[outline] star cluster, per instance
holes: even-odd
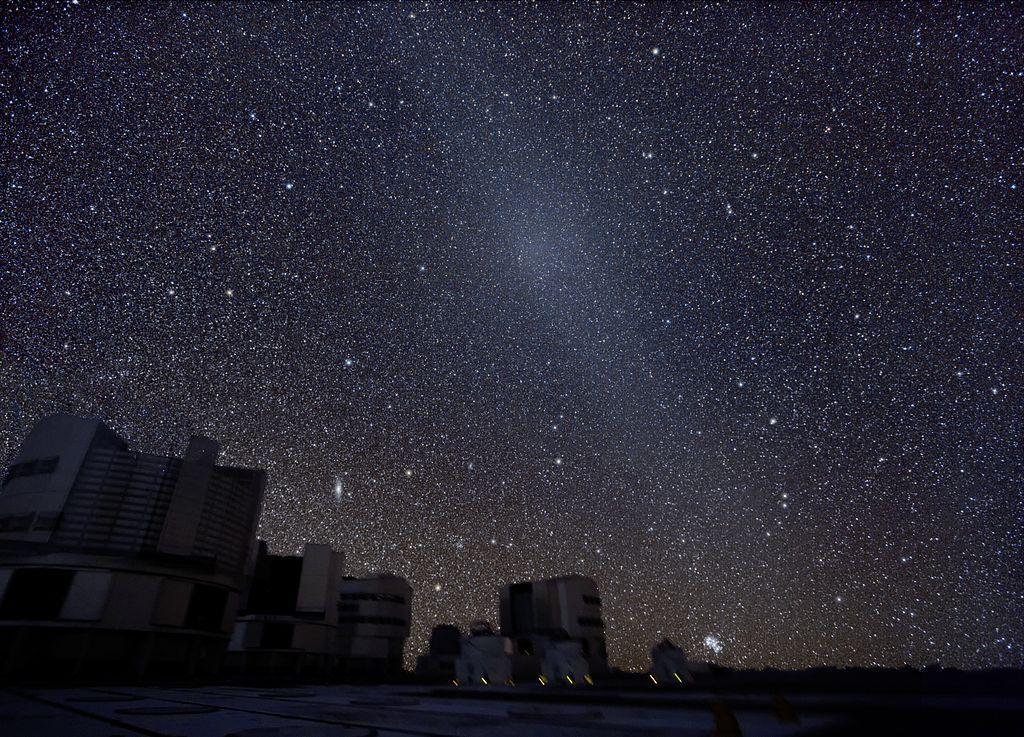
[[[663,4],[114,4],[9,3],[0,24],[3,190],[0,209],[0,455],[8,460],[35,418],[58,410],[101,415],[142,450],[179,451],[192,431],[222,440],[225,462],[267,468],[270,478],[260,532],[279,553],[322,541],[345,551],[349,572],[392,571],[415,587],[412,655],[424,648],[432,624],[497,618],[497,587],[528,578],[580,572],[600,584],[612,662],[642,668],[652,642],[668,635],[695,656],[735,666],[944,664],[970,667],[1023,663],[1022,301],[1024,29],[1019,5]]]

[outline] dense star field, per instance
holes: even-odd
[[[1024,13],[1019,5],[624,5],[620,4],[108,5],[14,3],[2,11],[2,197],[0,201],[0,460],[8,461],[33,421],[55,410],[100,415],[141,450],[179,453],[193,431],[222,440],[225,462],[265,468],[271,476],[260,531],[278,553],[323,541],[345,551],[349,572],[395,571],[415,587],[412,656],[422,650],[432,624],[497,618],[497,589],[505,582],[572,572],[594,577],[602,590],[612,662],[641,668],[653,641],[669,635],[694,657],[739,666],[942,664],[974,667],[1024,664],[1024,470],[1022,466],[1022,305]]]

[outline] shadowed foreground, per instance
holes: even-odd
[[[1024,720],[1024,699],[1017,697],[873,695],[849,693],[783,695],[776,693],[714,693],[698,690],[680,692],[542,688],[538,686],[487,689],[422,686],[353,686],[317,685],[283,688],[215,686],[184,688],[162,687],[124,687],[56,689],[16,689],[0,692],[0,712],[6,733],[29,737],[110,737],[118,735],[213,737],[269,737],[337,735],[720,735],[1014,734]]]

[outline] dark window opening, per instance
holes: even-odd
[[[533,600],[533,583],[528,582],[511,585],[509,591],[509,611],[511,620],[509,629],[511,633],[524,632],[529,632],[535,629],[535,622]]]
[[[11,620],[53,620],[58,618],[71,585],[74,575],[74,570],[52,569],[19,569],[14,571],[9,581],[0,610],[0,619]]]
[[[49,458],[37,459],[13,465],[9,468],[3,483],[4,487],[13,480],[17,478],[41,474],[47,474],[51,473],[56,469],[58,461],[58,457],[47,457]]]

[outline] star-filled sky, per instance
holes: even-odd
[[[6,4],[0,24],[0,341],[0,455],[8,460],[35,419],[56,410],[100,415],[141,450],[178,453],[192,431],[220,439],[227,463],[267,468],[270,478],[260,531],[278,553],[323,541],[345,551],[349,572],[395,571],[415,587],[412,655],[423,649],[432,624],[497,618],[497,587],[510,581],[568,573],[591,575],[601,587],[612,662],[642,668],[652,642],[668,635],[694,657],[739,666],[942,664],[973,667],[1024,663],[1024,470],[1022,460],[1024,10],[1018,5],[782,5],[468,4],[112,5],[83,2]]]

